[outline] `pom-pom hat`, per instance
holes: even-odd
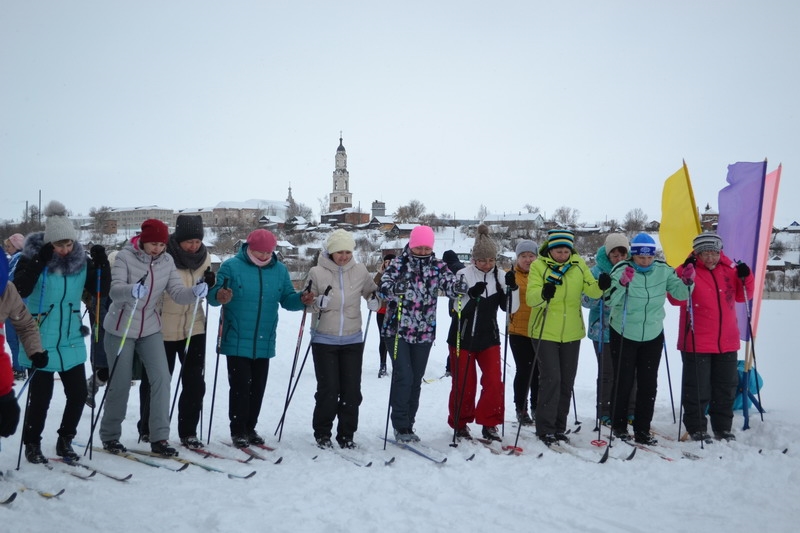
[[[51,201],[47,206],[44,213],[47,217],[45,225],[44,239],[44,243],[53,243],[66,240],[77,241],[77,232],[73,224],[67,216],[67,211],[65,206],[61,203],[57,201]]]
[[[719,252],[723,249],[723,244],[721,238],[716,233],[703,233],[694,238],[693,243],[693,250],[698,253],[706,251]]]
[[[434,244],[434,233],[431,227],[424,225],[420,225],[413,228],[411,232],[408,244],[409,248],[426,247],[433,248]]]
[[[330,255],[336,252],[348,251],[353,252],[355,247],[355,242],[353,237],[350,232],[342,229],[337,229],[329,235],[326,244],[326,249]]]
[[[655,256],[656,250],[656,245],[654,239],[649,235],[645,233],[638,233],[633,239],[630,244],[630,252],[632,256],[638,255],[643,256]]]
[[[257,229],[250,233],[247,239],[247,243],[250,250],[256,252],[266,252],[270,254],[274,251],[277,245],[277,240],[273,233],[264,229]]]
[[[167,244],[169,237],[169,233],[167,225],[158,219],[147,219],[142,223],[139,237],[139,241],[141,244],[154,242]]]
[[[489,227],[481,223],[478,227],[473,248],[472,249],[472,256],[476,259],[495,259],[497,255],[497,246],[492,240],[489,235]]]

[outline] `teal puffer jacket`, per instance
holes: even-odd
[[[300,294],[293,287],[286,266],[280,262],[274,252],[270,262],[261,268],[251,261],[246,252],[248,245],[244,244],[238,254],[222,264],[217,274],[215,286],[209,291],[208,300],[211,305],[218,306],[217,293],[227,281],[227,288],[231,289],[233,294],[231,301],[223,306],[223,330],[220,350],[222,354],[251,358],[273,358],[276,354],[276,336],[279,306],[292,311],[303,310],[305,306],[301,303]]]

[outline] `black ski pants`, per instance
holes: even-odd
[[[358,427],[359,407],[362,401],[361,382],[363,351],[364,344],[330,345],[313,342],[312,349],[317,385],[312,423],[315,438],[331,438],[334,418],[338,418],[337,431],[337,438],[352,440]]]
[[[528,397],[530,397],[530,406],[532,411],[536,411],[539,385],[539,368],[538,361],[533,371],[533,377],[531,381],[531,369],[534,364],[535,357],[534,342],[527,336],[510,334],[508,340],[516,366],[516,373],[513,381],[514,403],[517,412],[527,411]]]
[[[699,354],[682,352],[683,369],[682,374],[682,401],[684,413],[683,421],[687,431],[691,434],[701,431],[707,433],[707,424],[706,411],[710,419],[713,432],[729,432],[732,426],[733,414],[733,406],[739,382],[737,352],[730,352],[714,354]]]
[[[612,426],[615,431],[627,432],[627,407],[635,379],[637,386],[633,428],[635,433],[649,433],[654,411],[654,407],[657,391],[658,370],[664,341],[662,332],[655,339],[644,341],[636,341],[624,338],[614,329],[610,327],[610,337],[611,351],[614,368],[618,373],[619,379],[615,384],[612,407]]]
[[[37,369],[30,379],[29,387],[30,403],[28,404],[22,438],[25,444],[40,444],[41,438],[54,389],[54,373]],[[81,417],[87,396],[87,389],[86,378],[83,363],[70,369],[59,373],[66,398],[60,426],[58,430],[58,435],[72,441],[77,432],[77,427]]]
[[[270,358],[256,358],[227,355],[227,362],[229,386],[229,408],[230,430],[232,436],[245,436],[249,433],[254,431],[259,417],[268,377]]]

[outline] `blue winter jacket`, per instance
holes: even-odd
[[[44,232],[38,232],[27,236],[23,250],[23,256],[17,265],[15,275],[15,284],[27,295],[27,306],[31,314],[38,322],[42,345],[48,352],[49,360],[48,365],[41,370],[52,372],[62,372],[83,364],[87,358],[85,339],[80,330],[81,322],[81,299],[86,281],[87,265],[87,258],[81,243],[75,242],[71,252],[64,258],[55,253],[43,271],[38,272],[32,261],[43,245]],[[24,346],[20,344],[20,365],[30,369],[32,365]]]
[[[216,293],[225,285],[234,292],[231,301],[223,306],[223,329],[220,350],[222,354],[251,358],[273,358],[276,354],[276,336],[279,306],[292,311],[299,311],[305,308],[300,298],[300,293],[295,290],[291,282],[286,266],[280,262],[275,254],[267,265],[260,267],[252,262],[246,253],[248,245],[244,244],[238,254],[221,265],[216,277],[216,285],[209,291],[208,300],[211,305],[220,306]]]

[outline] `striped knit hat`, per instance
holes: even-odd
[[[574,248],[574,233],[568,229],[562,228],[548,230],[547,249],[549,250],[558,247],[566,246],[572,251]]]
[[[721,239],[716,233],[703,233],[694,238],[693,243],[693,250],[698,253],[705,251],[720,252],[724,246]]]

